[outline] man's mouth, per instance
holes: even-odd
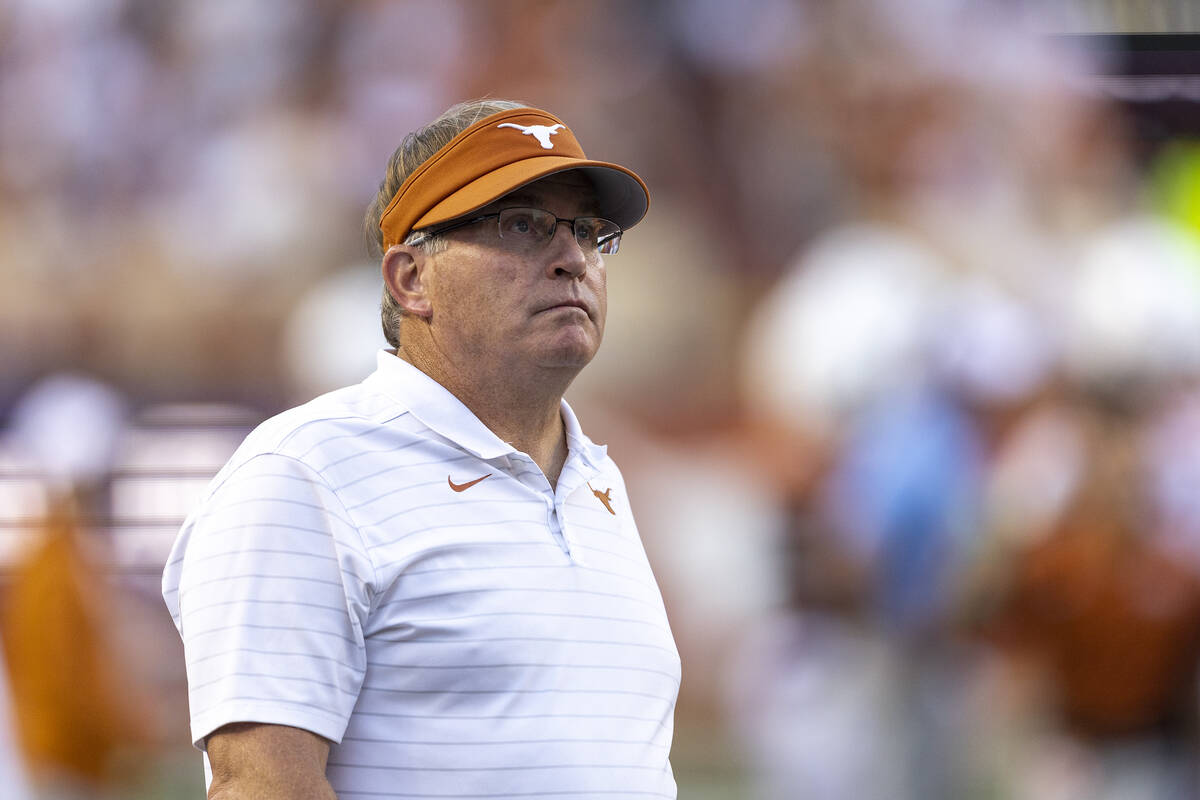
[[[542,309],[542,311],[549,311],[567,308],[576,308],[581,310],[590,316],[588,305],[581,300],[571,299],[549,305]]]

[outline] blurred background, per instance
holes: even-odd
[[[610,315],[604,348],[567,397],[621,465],[685,664],[673,759],[682,798],[1119,799],[1200,797],[1200,110],[1200,9],[1188,0],[569,1],[7,0],[0,7],[0,635],[0,790],[6,798],[196,798],[204,795],[200,755],[190,747],[182,649],[158,593],[161,568],[182,518],[243,436],[266,416],[367,375],[384,340],[378,328],[379,268],[365,258],[361,217],[399,140],[455,102],[481,95],[522,100],[565,118],[593,156],[632,166],[652,187],[652,212],[609,261]]]

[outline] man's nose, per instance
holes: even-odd
[[[588,258],[576,239],[572,222],[567,220],[559,220],[556,225],[555,231],[548,246],[551,251],[551,258],[548,265],[554,277],[565,275],[574,278],[581,278],[586,272],[588,265]]]

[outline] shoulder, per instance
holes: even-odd
[[[297,462],[315,473],[321,473],[327,465],[346,452],[370,447],[372,436],[381,434],[390,424],[408,415],[407,409],[385,396],[371,391],[360,384],[331,392],[266,419],[248,435],[214,480],[213,488],[217,487],[252,461],[284,459]]]

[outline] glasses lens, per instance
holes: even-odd
[[[622,231],[616,224],[609,220],[597,217],[581,217],[574,221],[576,237],[582,247],[604,254],[612,254],[618,251]]]
[[[555,217],[547,211],[529,208],[509,208],[501,211],[498,217],[500,237],[512,245],[523,246],[540,244],[552,236],[556,225]]]

